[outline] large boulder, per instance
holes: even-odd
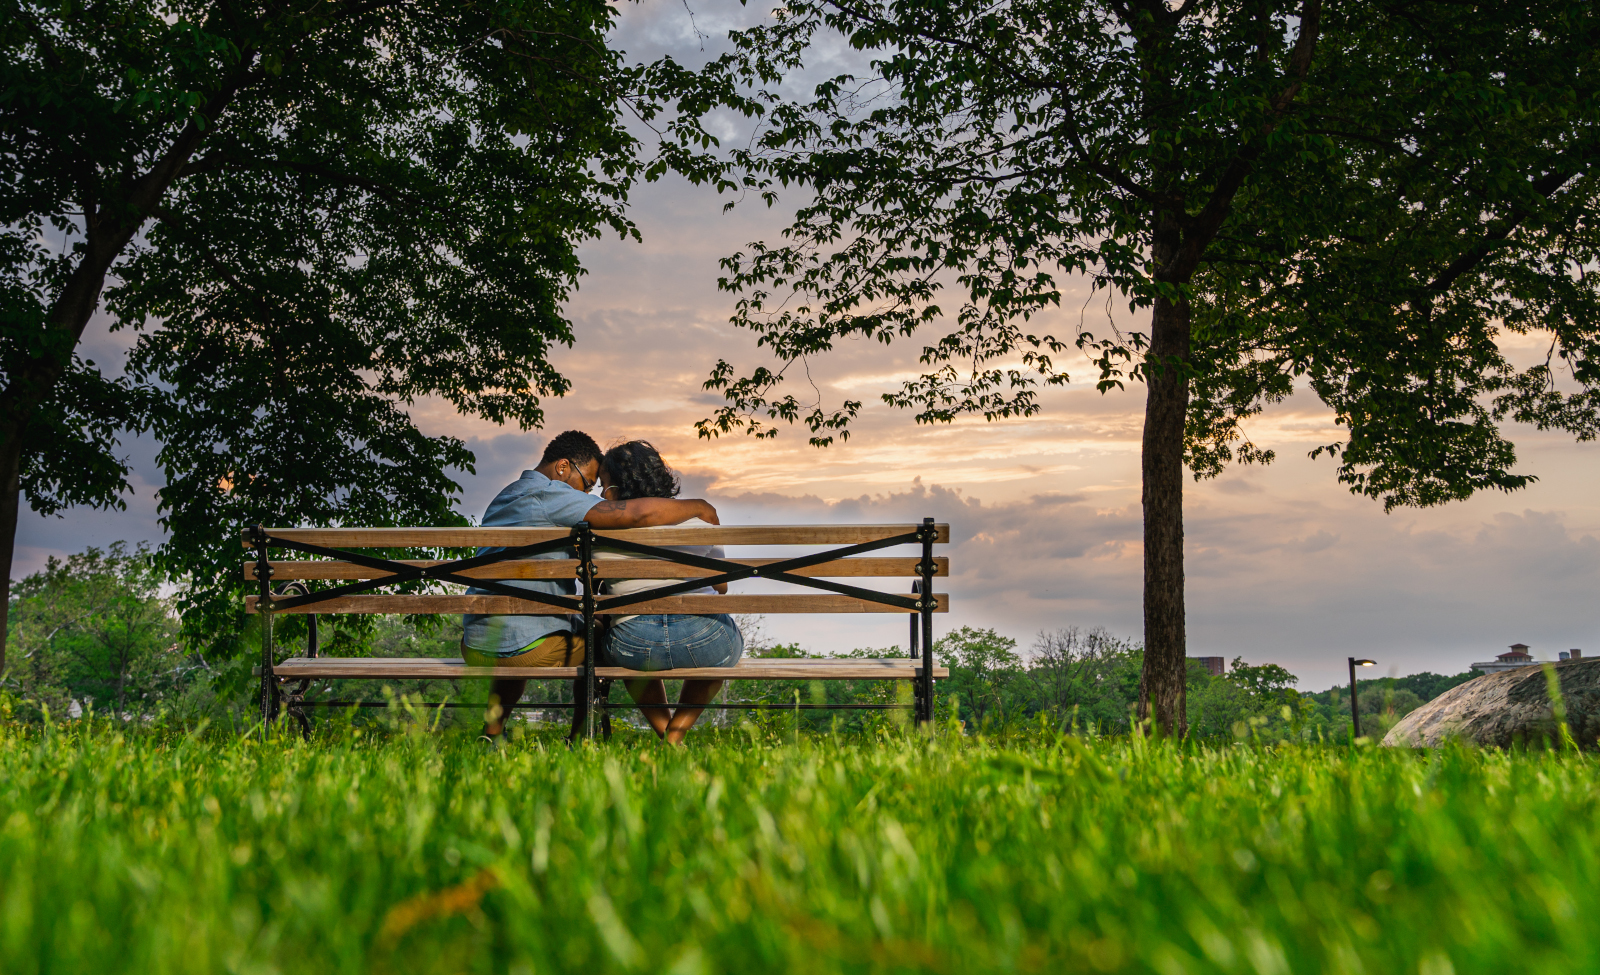
[[[1452,689],[1406,715],[1383,739],[1384,746],[1436,747],[1451,739],[1501,747],[1524,742],[1531,744],[1555,741],[1558,737],[1544,667],[1528,666],[1482,676]],[[1594,749],[1600,736],[1600,657],[1555,663],[1570,733],[1583,748]]]

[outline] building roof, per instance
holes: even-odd
[[[1516,643],[1510,646],[1508,652],[1497,655],[1495,661],[1471,664],[1471,669],[1487,673],[1524,666],[1528,666],[1534,664],[1534,658],[1529,652],[1528,644]]]

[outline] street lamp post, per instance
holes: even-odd
[[[1350,656],[1348,659],[1350,679],[1350,694],[1354,734],[1353,739],[1361,737],[1361,733],[1359,717],[1359,706],[1356,682],[1356,673],[1354,669],[1358,666],[1367,667],[1374,666],[1375,661],[1367,659],[1359,659]]]

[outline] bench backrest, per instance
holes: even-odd
[[[244,578],[260,584],[260,594],[246,598],[247,612],[257,612],[265,599],[273,613],[318,613],[563,615],[587,610],[596,614],[683,613],[894,613],[947,612],[948,596],[932,593],[932,580],[950,575],[949,558],[933,556],[933,545],[949,543],[949,526],[928,519],[920,524],[663,527],[612,531],[550,528],[314,528],[245,530],[241,542],[257,556],[244,565]],[[495,585],[500,580],[579,579],[642,578],[692,580],[671,588],[686,589],[707,584],[696,580],[771,579],[822,592],[746,593],[713,596],[667,591],[654,595],[568,600],[530,597],[515,588]],[[681,545],[760,546],[837,546],[833,550],[799,556],[701,559],[653,549]],[[497,590],[487,595],[370,593],[374,589],[400,582],[423,580],[454,582]],[[453,560],[387,559],[360,550],[477,548],[503,548],[502,554]],[[921,578],[921,596],[890,595],[826,579]],[[269,598],[268,581],[346,581],[302,596]],[[652,558],[594,559],[595,545],[629,549]],[[922,549],[921,556],[881,556],[866,553],[910,543]],[[528,558],[528,549],[547,551],[576,550],[577,558]],[[316,558],[271,561],[272,549],[298,551]]]

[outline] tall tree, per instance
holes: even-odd
[[[930,424],[977,412],[991,420],[1036,413],[1038,385],[1065,382],[1055,358],[1075,345],[1097,361],[1102,391],[1136,378],[1148,388],[1142,448],[1145,646],[1139,712],[1170,733],[1185,723],[1184,466],[1207,477],[1229,462],[1273,459],[1241,436],[1239,423],[1292,392],[1297,375],[1335,406],[1350,438],[1332,446],[1352,487],[1407,505],[1527,483],[1491,422],[1460,422],[1481,415],[1471,378],[1495,371],[1483,342],[1463,351],[1452,327],[1490,336],[1505,307],[1518,306],[1508,327],[1541,328],[1556,291],[1576,310],[1594,291],[1577,253],[1492,282],[1481,263],[1430,280],[1428,267],[1458,268],[1468,252],[1505,256],[1516,226],[1593,217],[1593,186],[1571,178],[1583,165],[1550,141],[1588,145],[1593,106],[1595,13],[1588,5],[1560,0],[1515,9],[1399,0],[1324,8],[1318,0],[1232,4],[1194,0],[1021,0],[1000,5],[962,0],[799,1],[782,7],[773,23],[735,35],[739,51],[718,67],[767,93],[768,125],[740,161],[748,186],[772,200],[779,184],[809,192],[781,244],[758,243],[725,261],[724,287],[740,295],[736,316],[782,364],[742,376],[722,360],[707,383],[728,399],[700,432],[775,435],[771,420],[805,421],[819,447],[847,434],[861,403],[805,404],[780,389],[788,366],[854,336],[890,342],[940,328],[920,349],[927,372],[882,399]],[[1062,274],[1083,273],[1150,313],[1148,330],[1057,337],[1038,318],[1061,303]],[[871,58],[870,74],[827,79],[805,100],[784,99],[777,82],[803,66],[811,43],[832,32]],[[1595,403],[1538,386],[1549,370],[1504,377],[1531,418],[1585,431]],[[1462,25],[1502,36],[1463,70],[1441,52],[1463,46],[1437,32]],[[1395,342],[1414,334],[1423,292],[1460,312],[1448,326],[1435,314],[1400,368],[1392,363]],[[1569,245],[1530,231],[1518,256],[1546,258]],[[1559,342],[1592,341],[1595,322],[1573,318]],[[1411,196],[1424,174],[1449,201]],[[1536,70],[1566,57],[1574,63],[1542,83]],[[948,288],[960,296],[952,315],[939,302]],[[1493,66],[1499,57],[1515,60],[1514,79]],[[1449,158],[1417,154],[1424,141]]]
[[[1003,722],[1010,706],[1021,704],[1015,691],[1021,683],[1025,672],[1022,659],[1016,652],[1016,641],[989,629],[980,630],[965,625],[939,639],[936,644],[938,658],[951,663],[950,693],[960,700],[959,709],[972,720],[974,728],[981,731],[990,719]]]
[[[15,590],[16,602],[9,615],[15,649],[22,655],[5,682],[35,706],[49,705],[57,718],[67,717],[71,699],[89,703],[121,719],[146,713],[181,684],[179,677],[186,661],[175,645],[177,622],[160,590],[163,581],[143,542],[131,552],[119,540],[103,551],[95,547],[61,560],[51,556],[45,569],[22,580]]]
[[[159,497],[170,539],[159,554],[168,572],[190,579],[188,625],[214,627],[237,569],[237,528],[253,522],[451,523],[449,468],[471,469],[472,457],[457,437],[423,435],[405,409],[419,397],[439,396],[465,414],[532,427],[542,420],[541,397],[561,394],[569,384],[546,360],[550,348],[574,338],[560,306],[580,273],[576,243],[605,230],[635,234],[622,209],[631,182],[670,161],[678,143],[652,164],[623,123],[625,111],[654,115],[653,93],[675,68],[628,68],[605,41],[616,12],[605,0],[437,3],[426,0],[255,1],[105,0],[68,4],[7,0],[0,7],[0,449],[0,606],[4,606],[20,498],[45,514],[73,504],[121,505],[129,468],[116,452],[118,431],[154,431],[167,479]],[[76,350],[100,308],[129,348],[122,363],[86,362]]]

